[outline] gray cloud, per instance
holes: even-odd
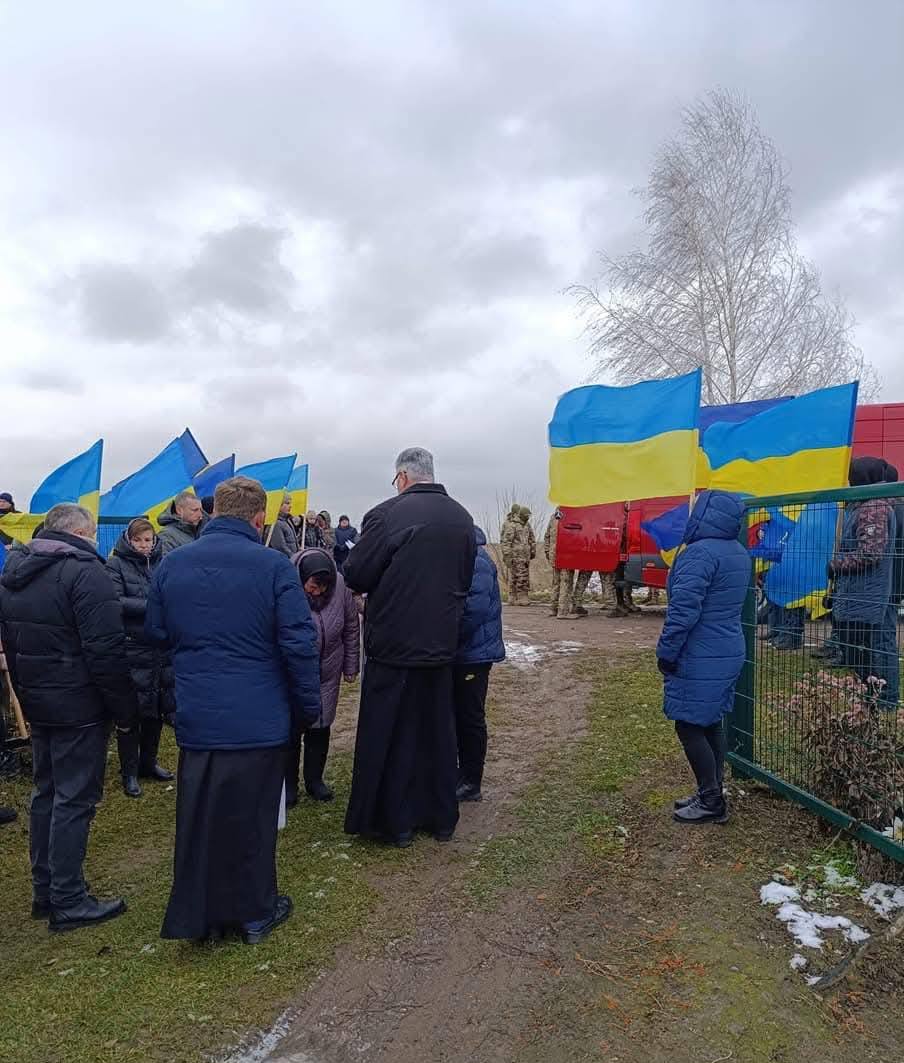
[[[163,338],[170,328],[170,317],[165,297],[150,278],[137,269],[130,266],[107,263],[82,265],[72,286],[83,328],[87,335],[93,338],[113,342],[149,343]]]
[[[294,282],[293,274],[280,261],[280,248],[287,235],[283,230],[255,224],[240,224],[228,230],[207,235],[197,259],[183,276],[179,294],[188,305],[200,307],[219,306],[256,318],[280,314],[288,306]]]
[[[84,379],[60,369],[49,369],[35,368],[23,371],[19,376],[19,381],[27,390],[38,392],[58,393],[64,395],[81,395],[85,389]]]

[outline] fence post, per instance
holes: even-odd
[[[756,562],[751,557],[749,586],[742,611],[742,628],[745,638],[745,660],[736,688],[733,708],[727,719],[727,750],[747,760],[753,759],[753,741],[755,710],[756,633],[757,629]],[[746,550],[748,546],[749,521],[751,510],[745,507],[740,539]],[[740,774],[735,765],[734,774]]]

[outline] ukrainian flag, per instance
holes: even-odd
[[[42,523],[47,512],[59,503],[70,502],[79,504],[90,510],[97,519],[103,454],[102,438],[87,450],[59,467],[44,480],[32,497],[29,513],[22,514],[9,514],[0,523],[0,530],[11,538],[23,542],[29,542],[37,526]]]
[[[237,470],[234,474],[252,478],[259,481],[267,493],[266,524],[273,524],[277,519],[286,489],[294,468],[297,455],[292,454],[287,456],[270,459],[266,461],[245,466]]]
[[[214,495],[216,487],[222,482],[235,475],[235,453],[218,462],[207,466],[194,476],[192,486],[195,494],[200,498]]]
[[[305,465],[296,466],[289,479],[286,490],[292,496],[292,513],[302,516],[307,512],[308,504],[309,466]]]
[[[718,420],[708,426],[701,441],[702,458],[698,463],[697,487],[733,491],[748,495],[761,496],[836,488],[847,485],[858,385],[854,382],[782,401],[742,421]]]
[[[193,478],[209,463],[188,428],[182,435],[173,440],[155,457],[142,468],[117,484],[100,498],[100,513],[104,516],[131,517],[145,514],[154,523],[166,507],[170,505],[175,495],[192,487]]]
[[[678,378],[649,381],[627,387],[587,386],[567,392],[560,399],[549,427],[549,500],[557,505],[584,506],[649,498],[691,494],[696,460],[701,374],[699,370]]]
[[[765,589],[767,599],[774,604],[786,608],[806,607],[814,619],[826,612],[823,602],[828,586],[827,567],[835,551],[838,509],[836,505],[819,504],[805,506],[796,521],[785,519],[789,526],[780,559],[771,566],[766,574]]]

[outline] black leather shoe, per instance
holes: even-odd
[[[142,791],[136,776],[124,776],[122,781],[124,794],[129,797],[134,798],[140,798],[142,795]]]
[[[727,805],[724,800],[715,805],[707,805],[698,798],[688,805],[674,812],[673,817],[677,822],[688,824],[698,824],[708,822],[723,824],[727,822],[729,817]]]
[[[242,931],[242,936],[245,944],[256,944],[264,940],[270,933],[289,919],[293,909],[293,903],[290,897],[285,895],[279,895],[276,900],[273,914],[270,919],[261,925],[255,924],[244,927]]]
[[[175,777],[174,773],[167,770],[155,762],[152,766],[140,769],[139,774],[142,779],[143,778],[161,782],[171,782]]]
[[[53,909],[50,914],[49,929],[54,932],[66,932],[98,924],[120,916],[127,910],[126,902],[120,898],[115,898],[108,901],[100,901],[88,895],[80,904],[66,909]]]
[[[37,920],[45,920],[49,919],[52,911],[49,899],[43,899],[33,898],[31,910],[31,918]]]
[[[482,792],[478,785],[466,782],[463,782],[458,785],[456,792],[456,797],[459,802],[478,802],[482,801]]]
[[[16,821],[18,817],[18,813],[15,809],[8,807],[0,807],[0,824],[8,824]]]
[[[315,783],[310,786],[306,786],[306,791],[309,797],[316,801],[327,802],[334,800],[334,791],[321,780]]]

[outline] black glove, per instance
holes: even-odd
[[[666,675],[674,674],[677,669],[677,662],[670,661],[657,657],[657,667],[661,674]]]

